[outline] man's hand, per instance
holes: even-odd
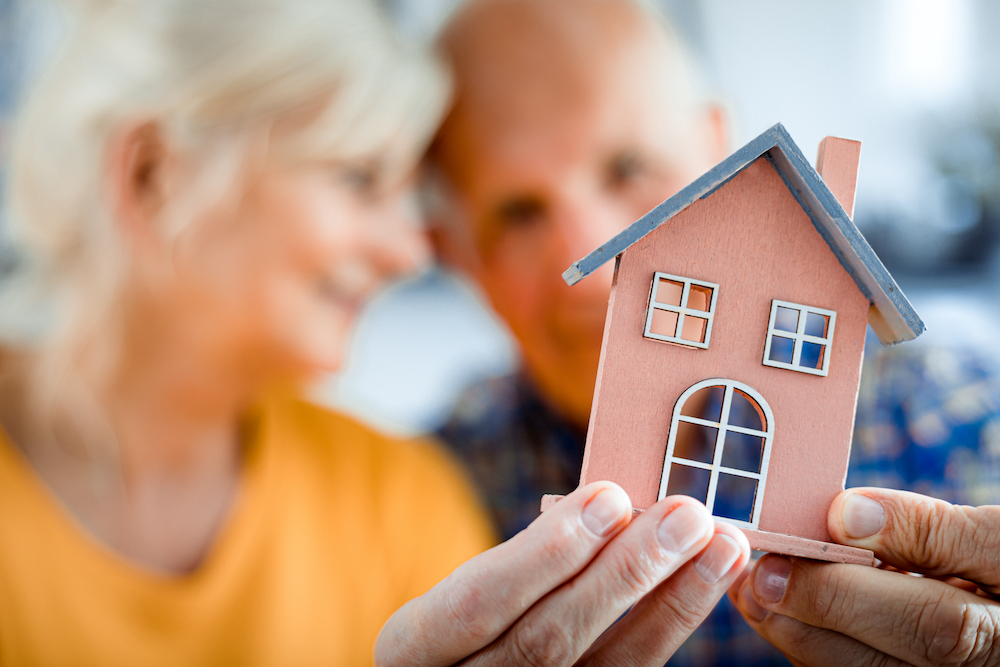
[[[710,610],[743,569],[750,555],[746,538],[732,526],[714,523],[704,506],[688,497],[669,496],[633,519],[631,503],[621,488],[609,482],[598,482],[576,490],[554,505],[519,535],[463,564],[426,594],[407,603],[383,627],[374,651],[377,665],[511,665],[569,665],[574,663],[661,666]]]
[[[883,563],[883,569],[825,563],[769,555],[761,559],[752,572],[729,591],[744,617],[754,628],[798,665],[1000,665],[1000,606],[994,598],[1000,591],[1000,506],[958,506],[912,493],[862,487],[841,493],[831,507],[827,523],[836,542],[873,550]]]

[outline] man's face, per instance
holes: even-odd
[[[721,136],[713,136],[709,114],[680,113],[651,67],[623,58],[595,66],[584,75],[559,81],[528,81],[509,93],[462,97],[442,133],[437,157],[457,196],[460,229],[451,228],[451,255],[472,274],[519,341],[531,375],[545,395],[568,419],[585,426],[593,393],[613,270],[611,263],[571,288],[560,278],[563,271],[705,171],[721,158]]]

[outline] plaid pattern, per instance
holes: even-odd
[[[958,503],[978,505],[1000,502],[1000,378],[977,357],[965,351],[912,346],[885,349],[870,340],[862,376],[854,442],[847,485],[906,489]],[[485,380],[468,388],[439,436],[457,452],[469,469],[505,539],[520,531],[536,518],[542,493],[567,494],[578,485],[586,434],[575,430],[545,405],[522,375]],[[741,665],[756,667],[790,664],[780,654],[749,628],[726,597],[668,663],[686,667]]]

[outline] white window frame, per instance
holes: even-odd
[[[778,300],[772,300],[771,309],[765,343],[763,359],[763,365],[820,376],[827,376],[832,354],[832,342],[834,334],[836,315],[835,311]],[[803,342],[808,342],[823,345],[825,349],[822,368],[818,369],[799,366]],[[771,345],[774,335],[776,335],[793,340],[793,355],[791,364],[770,359]],[[799,314],[796,333],[775,328],[775,320],[779,307],[797,310]],[[815,313],[829,318],[829,323],[825,337],[810,336],[805,333],[806,322],[808,313]]]
[[[653,279],[644,331],[644,337],[651,339],[696,348],[705,349],[709,347],[711,333],[718,294],[719,286],[713,283],[674,275],[661,272],[656,272]],[[683,332],[684,320],[688,314],[707,320],[704,342],[691,341],[677,336],[667,336],[655,333],[651,331],[654,310],[660,310],[677,313],[678,317],[675,332]],[[658,303],[656,299],[660,278],[683,284],[682,294],[679,307]],[[687,308],[688,300],[692,284],[712,289],[712,296],[708,312]]]
[[[710,479],[705,506],[714,517],[714,506],[718,480],[720,472],[756,480],[758,484],[750,522],[721,517],[716,518],[736,526],[756,530],[759,523],[775,427],[773,415],[768,404],[758,392],[744,383],[722,378],[714,378],[699,382],[687,389],[676,402],[672,416],[665,459],[658,496],[660,500],[666,496],[671,466],[674,463],[710,471]],[[679,421],[718,429],[713,462],[707,463],[680,458],[674,456],[676,434]],[[764,438],[760,469],[758,473],[726,467],[721,465],[726,435],[730,431]],[[689,398],[700,390],[712,386],[726,386],[719,422],[702,419],[681,414],[684,405]],[[736,388],[753,399],[764,413],[766,424],[766,431],[728,425],[733,392]]]

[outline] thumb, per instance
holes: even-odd
[[[955,576],[974,582],[990,593],[1000,592],[1000,506],[969,507],[957,505],[914,493],[876,488],[858,488],[842,492],[832,503],[828,516],[828,527],[832,537],[840,543],[872,550],[880,560],[898,568],[934,576]]]

